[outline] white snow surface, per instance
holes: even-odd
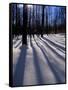
[[[29,36],[27,38],[27,46],[23,45],[22,47],[22,36],[17,37],[19,38],[14,38],[13,41],[13,85],[15,86],[32,85],[50,84],[65,83],[65,34],[51,34],[47,35],[45,34],[42,39],[39,35],[39,37],[35,35],[34,34],[34,39],[32,36],[31,40]]]

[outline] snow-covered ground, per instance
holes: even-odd
[[[19,36],[18,39],[16,38],[13,39],[13,85],[16,86],[31,85],[48,84],[65,83],[65,34],[52,34],[48,35],[44,35],[44,37],[43,38],[39,37],[36,36],[36,35],[30,39],[30,38],[28,35],[27,42],[27,46],[22,45],[22,36]]]

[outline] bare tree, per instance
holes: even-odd
[[[31,9],[30,7],[29,18],[29,33],[31,39]]]
[[[44,10],[45,6],[43,4],[42,9],[42,26],[41,33],[41,37],[43,37],[43,33],[44,25]]]
[[[48,36],[48,18],[47,7],[46,10],[46,33]]]
[[[33,6],[33,15],[32,19],[33,17],[32,21],[33,19],[32,24],[33,22],[32,26],[33,25],[32,29],[33,27],[33,32],[32,33],[34,38],[34,4]]]
[[[28,15],[27,10],[27,5],[25,3],[23,6],[23,29],[22,42],[22,46],[23,44],[27,45],[27,19]]]

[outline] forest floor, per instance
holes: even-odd
[[[22,47],[22,36],[17,37],[19,38],[14,38],[13,41],[13,85],[16,86],[32,85],[49,84],[65,83],[65,52],[66,54],[65,47],[65,34],[49,34],[47,37],[46,33],[43,37],[44,38],[38,37],[36,35],[30,39],[30,38],[28,35],[27,42],[27,46],[23,45]]]

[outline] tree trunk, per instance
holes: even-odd
[[[16,36],[17,34],[17,3],[16,5]]]
[[[33,8],[33,17],[32,21],[33,19],[32,23],[33,27],[32,25],[33,33],[32,31],[33,38],[34,36],[34,25],[35,27],[34,22],[34,5]]]
[[[46,33],[48,36],[48,17],[47,8],[46,11]]]
[[[41,37],[43,37],[43,33],[44,25],[44,6],[42,6],[42,26],[41,33]]]
[[[30,7],[29,18],[29,33],[31,39],[31,9]]]
[[[23,7],[23,29],[22,42],[22,46],[23,44],[27,45],[27,16],[28,18],[27,9],[27,5],[24,4]]]

